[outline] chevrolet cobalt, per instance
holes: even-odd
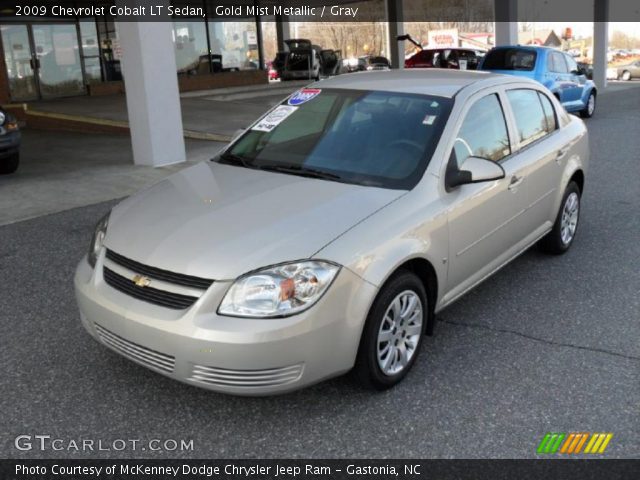
[[[211,161],[192,166],[123,201],[98,223],[88,253],[76,269],[75,288],[83,325],[96,340],[129,359],[171,378],[220,392],[247,395],[275,394],[300,388],[349,371],[369,388],[386,389],[400,382],[415,363],[425,334],[432,333],[436,314],[534,244],[555,255],[569,250],[576,236],[589,153],[586,127],[579,118],[568,115],[556,98],[540,84],[529,79],[478,72],[432,70],[374,72],[340,76],[300,89],[257,121]]]

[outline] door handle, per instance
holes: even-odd
[[[513,190],[523,182],[524,178],[525,177],[521,176],[513,175],[510,180],[510,182],[508,188],[509,190]]]
[[[558,150],[555,158],[556,162],[558,162],[559,163],[561,159],[565,156],[569,149],[567,148],[562,148]]]

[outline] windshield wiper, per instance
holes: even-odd
[[[264,170],[282,173],[287,173],[306,177],[330,180],[342,180],[341,176],[328,172],[298,165],[280,164],[267,164],[265,165],[259,165],[257,168]]]
[[[257,168],[251,164],[244,158],[238,155],[226,152],[218,157],[226,164],[239,165],[248,168]]]

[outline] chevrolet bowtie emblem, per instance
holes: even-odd
[[[151,282],[150,278],[140,275],[135,275],[132,279],[136,286],[140,287],[144,287],[148,286]]]

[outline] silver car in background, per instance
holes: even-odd
[[[555,255],[567,251],[575,239],[589,155],[587,132],[581,119],[568,115],[551,93],[533,80],[478,72],[432,70],[374,72],[342,76],[319,82],[299,91],[269,112],[211,161],[192,166],[121,202],[97,225],[88,255],[78,264],[75,287],[83,325],[95,339],[124,356],[155,371],[190,384],[231,394],[260,395],[287,392],[352,370],[364,385],[381,390],[397,384],[415,363],[424,335],[432,333],[436,314],[534,244]]]

